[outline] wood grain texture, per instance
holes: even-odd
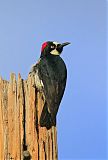
[[[29,76],[27,80],[22,79],[20,74],[19,73],[18,78],[16,81],[16,77],[13,73],[10,75],[10,79],[9,82],[4,80],[0,77],[0,160],[25,160],[29,159],[36,160],[57,160],[57,132],[56,127],[52,126],[48,131],[45,127],[40,127],[39,123],[40,117],[44,104],[43,97],[43,93],[38,91],[35,87],[35,83],[34,78]]]

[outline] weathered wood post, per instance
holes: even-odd
[[[29,159],[36,160],[57,160],[57,132],[56,127],[52,126],[48,131],[45,127],[40,127],[39,122],[40,117],[42,109],[43,109],[44,102],[42,98],[42,93],[38,92],[34,86],[34,78],[29,76],[27,80],[25,80],[21,79],[20,73],[18,76],[18,80],[16,80],[15,74],[12,73],[10,77],[10,82],[6,81],[1,78],[0,79],[0,160],[31,160]]]

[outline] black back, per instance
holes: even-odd
[[[67,75],[67,70],[64,62],[60,56],[51,55],[51,54],[45,57],[41,57],[41,59],[39,63],[37,64],[38,66],[38,70],[39,76],[42,81],[44,85],[44,91],[46,102],[46,104],[47,108],[51,115],[51,118],[54,119],[56,118],[56,115],[61,101],[64,91],[66,83]]]

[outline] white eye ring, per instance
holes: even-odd
[[[56,47],[54,46],[53,44],[51,47],[52,49]]]

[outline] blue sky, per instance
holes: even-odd
[[[9,79],[10,72],[16,73],[16,75],[20,72],[23,78],[26,79],[31,65],[37,61],[40,55],[40,49],[41,45],[44,41],[51,40],[62,42],[68,41],[72,43],[72,44],[66,47],[61,55],[67,65],[68,75],[67,85],[57,118],[58,138],[58,142],[59,160],[90,159],[96,160],[101,159],[107,159],[106,156],[107,151],[106,144],[107,135],[106,134],[107,127],[106,126],[106,1],[102,0],[57,0],[53,1],[47,0],[31,0],[17,1],[13,0],[7,1],[5,0],[0,2],[0,74],[5,79]]]

